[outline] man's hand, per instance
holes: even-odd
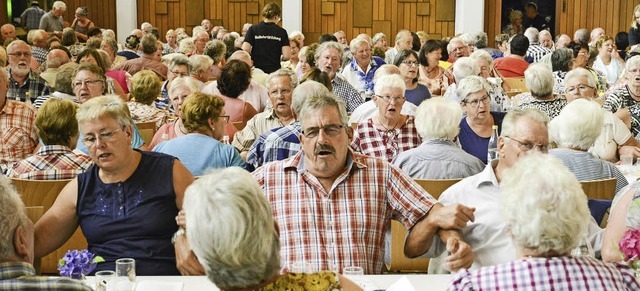
[[[466,227],[468,221],[474,221],[475,219],[474,214],[475,208],[466,206],[459,204],[455,204],[447,206],[435,207],[439,204],[436,204],[430,212],[427,217],[431,222],[441,228],[446,229],[462,229]]]
[[[185,235],[180,235],[176,237],[174,246],[176,257],[176,265],[178,269],[182,275],[205,275],[204,269],[191,249],[188,241]]]
[[[446,250],[451,253],[447,258],[444,267],[451,272],[455,272],[462,268],[469,268],[474,261],[474,255],[471,248],[468,244],[458,237],[449,237],[447,240]]]

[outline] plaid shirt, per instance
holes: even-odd
[[[46,49],[34,45],[33,47],[32,45],[32,55],[40,64],[45,63],[48,52]]]
[[[299,136],[302,130],[300,122],[296,121],[290,125],[283,127],[277,128],[262,134],[258,137],[250,149],[247,155],[247,164],[248,170],[252,170],[270,162],[282,160],[291,157],[301,150]]]
[[[382,160],[350,152],[343,172],[336,178],[331,191],[327,193],[317,178],[305,169],[304,152],[300,151],[292,158],[264,165],[252,173],[272,206],[274,217],[280,228],[281,255],[284,266],[290,268],[291,264],[298,261],[305,261],[320,270],[341,269],[346,266],[361,266],[366,274],[380,274],[383,269],[384,237],[391,218],[396,219],[409,229],[427,214],[436,201],[416,183],[397,168]]]
[[[5,107],[0,110],[0,163],[6,167],[31,155],[34,151],[38,142],[38,138],[35,127],[35,122],[36,112],[34,108],[24,103],[6,99]]]
[[[20,17],[24,19],[25,19],[25,25],[27,30],[36,29],[40,28],[39,27],[41,17],[46,13],[44,10],[39,7],[35,6],[31,6],[33,7],[28,8],[22,13]]]
[[[233,139],[232,144],[239,152],[248,152],[256,140],[261,134],[268,132],[273,129],[282,127],[289,124],[283,124],[278,118],[274,109],[270,108],[252,117],[247,123],[243,130],[235,132]],[[296,120],[291,119],[290,124]]]
[[[35,270],[31,264],[20,262],[5,262],[0,264],[0,290],[14,291],[25,290],[48,290],[52,291],[59,290],[71,291],[76,290],[88,291],[92,290],[90,287],[79,281],[64,277],[44,276],[36,276]]]
[[[628,267],[618,263],[610,264],[584,256],[578,257],[562,256],[564,257],[536,258],[522,259],[499,265],[484,267],[476,271],[470,272],[465,269],[458,272],[450,284],[448,290],[640,290],[640,284],[636,278],[634,271]]]
[[[37,180],[54,180],[73,179],[79,174],[84,172],[92,165],[92,161],[90,157],[83,155],[78,155],[71,151],[68,147],[61,145],[47,145],[40,148],[34,155],[27,158],[16,163],[7,171],[7,176],[11,178],[15,178]]]
[[[11,69],[8,69],[9,82],[10,84],[9,90],[7,93],[7,98],[13,100],[27,102],[26,98],[29,97],[29,102],[34,102],[37,97],[50,94],[51,90],[47,84],[45,80],[38,76],[35,72],[31,71],[29,74],[29,76],[21,86],[14,80],[11,74]]]
[[[332,80],[333,92],[334,94],[344,100],[346,104],[348,112],[352,112],[359,106],[364,103],[363,97],[360,94],[353,86],[342,77],[338,75]]]
[[[405,125],[399,128],[389,131],[379,129],[373,125],[373,120],[370,119],[363,123],[359,124],[355,132],[351,147],[354,151],[362,154],[383,159],[392,162],[395,157],[401,152],[418,147],[422,142],[417,132],[415,125],[413,116],[408,116]]]

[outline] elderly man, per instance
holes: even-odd
[[[555,46],[556,50],[558,48],[566,48],[568,44],[572,41],[570,37],[571,36],[569,36],[565,34],[562,34],[556,37]]]
[[[542,46],[539,41],[539,32],[535,27],[531,27],[526,29],[524,35],[528,38],[529,42],[529,47],[524,58],[529,60],[533,63],[539,62],[544,56],[553,52],[547,48]]]
[[[56,82],[56,76],[58,72],[58,68],[63,65],[70,62],[70,58],[66,52],[60,49],[52,49],[47,55],[46,59],[47,65],[47,69],[40,74],[40,77],[46,81],[47,85],[51,88],[55,88]]]
[[[0,28],[0,32],[2,36],[2,40],[4,41],[11,38],[16,38],[16,30],[14,25],[8,23],[3,25]]]
[[[207,33],[211,33],[213,26],[210,20],[208,19],[204,19],[201,21],[201,25],[202,27]]]
[[[286,159],[295,155],[301,149],[299,137],[302,131],[300,123],[297,115],[301,110],[305,102],[313,98],[330,93],[325,86],[317,82],[309,80],[297,86],[293,93],[291,105],[291,110],[295,120],[291,125],[273,129],[260,135],[253,144],[247,156],[247,169],[252,171],[257,168],[267,163]]]
[[[9,78],[4,70],[0,70],[0,172],[4,173],[6,169],[14,163],[19,161],[31,155],[34,151],[38,143],[38,137],[36,132],[35,123],[36,112],[34,108],[22,102],[11,100],[6,96],[9,89]]]
[[[490,162],[481,173],[464,179],[446,190],[440,197],[439,202],[445,205],[463,202],[476,208],[476,220],[469,223],[462,231],[463,240],[470,244],[475,256],[471,271],[483,267],[508,262],[516,259],[516,251],[500,212],[500,183],[504,175],[515,163],[519,158],[533,151],[547,153],[549,141],[547,125],[548,117],[543,113],[535,109],[516,110],[508,112],[502,123],[502,131],[498,140],[499,159]],[[595,249],[600,250],[602,230],[591,220],[589,236]],[[446,244],[436,240],[427,254],[432,255],[441,253]]]
[[[238,50],[231,55],[227,61],[230,61],[235,59],[240,60],[248,64],[251,68],[251,75],[252,79],[262,86],[267,87],[267,80],[270,74],[267,74],[261,69],[255,67],[250,54],[242,50]]]
[[[210,39],[208,32],[201,30],[196,32],[193,36],[195,46],[196,50],[192,53],[195,54],[203,54],[205,46]]]
[[[46,31],[39,29],[30,31],[27,38],[28,42],[32,45],[32,54],[35,59],[41,64],[45,61],[47,57],[48,51],[47,43],[49,38],[49,34]]]
[[[296,120],[291,110],[292,104],[292,97],[293,91],[297,85],[297,80],[295,72],[285,69],[281,69],[270,74],[267,80],[269,97],[272,107],[256,115],[248,121],[243,130],[235,133],[233,139],[232,145],[239,151],[243,159],[246,160],[248,152],[257,137],[266,132],[272,129],[289,125]]]
[[[539,41],[541,46],[553,51],[555,49],[552,35],[551,34],[548,30],[541,30],[539,34]]]
[[[384,235],[392,218],[399,220],[409,231],[405,246],[405,254],[411,258],[420,255],[428,250],[434,236],[438,233],[447,243],[452,255],[448,263],[453,270],[468,266],[473,257],[455,229],[463,228],[469,220],[474,221],[474,209],[457,204],[445,207],[435,203],[434,199],[401,171],[385,161],[351,152],[348,147],[354,131],[347,124],[346,106],[342,102],[329,94],[306,101],[300,114],[302,151],[288,159],[267,164],[252,172],[270,202],[278,225],[280,229],[282,262],[286,267],[302,259],[317,269],[340,269],[345,266],[361,266],[366,274],[377,274],[382,272],[383,265]]]
[[[46,81],[33,72],[30,67],[31,59],[31,47],[25,42],[20,40],[16,40],[7,47],[7,54],[9,57],[9,83],[10,87],[6,97],[12,100],[17,100],[25,102],[33,102],[38,96],[45,95],[50,93],[50,88],[46,85]]]
[[[242,31],[240,32],[242,32],[241,36],[244,37],[245,37],[246,34],[249,29],[252,25],[251,23],[245,23],[243,26]]]
[[[315,53],[316,67],[327,74],[332,81],[333,93],[345,101],[348,112],[352,112],[359,106],[364,103],[363,99],[356,89],[346,80],[341,76],[339,76],[338,71],[340,69],[342,60],[342,48],[340,44],[336,42],[330,41],[322,43],[317,49]]]
[[[79,281],[64,277],[53,277],[37,276],[33,266],[34,254],[33,252],[34,234],[33,222],[28,218],[25,206],[9,179],[0,175],[0,204],[2,204],[4,209],[0,214],[1,225],[3,242],[0,246],[0,273],[2,276],[0,279],[0,290],[66,290],[70,291],[75,290],[92,290],[90,287]]]
[[[448,62],[453,63],[459,58],[464,57],[468,57],[470,54],[469,46],[464,41],[464,40],[458,37],[453,37],[455,38],[452,38],[447,46],[448,54],[449,52],[449,57]]]
[[[508,46],[509,54],[504,57],[496,59],[494,63],[495,68],[502,76],[507,78],[512,77],[523,77],[526,69],[528,68],[529,64],[524,58],[525,55],[529,47],[529,42],[528,38],[521,34],[517,34],[510,39]]]
[[[27,9],[22,13],[20,17],[21,21],[21,25],[28,31],[34,29],[38,29],[39,27],[40,20],[45,13],[45,11],[38,6],[40,5],[39,1],[31,1],[31,7]]]
[[[44,14],[40,20],[39,29],[43,29],[47,32],[60,36],[61,36],[63,28],[63,21],[62,17],[67,8],[65,3],[62,1],[55,1],[52,6],[52,10]]]
[[[413,38],[409,30],[401,30],[396,34],[395,41],[395,46],[391,49],[387,50],[385,53],[385,62],[390,64],[394,63],[396,55],[401,51],[407,49],[411,49],[413,42]]]
[[[371,50],[372,50],[370,42],[363,38],[356,38],[351,41],[350,50],[353,55],[353,57],[350,62],[346,65],[342,71],[342,76],[366,99],[370,99],[373,93],[373,80],[376,70],[385,63],[383,59],[376,56],[372,56]]]
[[[147,34],[142,39],[140,43],[142,48],[142,56],[139,58],[129,60],[113,69],[116,70],[124,70],[132,75],[144,69],[150,70],[157,74],[162,80],[168,79],[167,78],[168,67],[160,61],[156,59],[157,43],[157,39],[151,34]]]
[[[581,29],[576,30],[574,34],[574,38],[573,40],[577,43],[581,43],[588,44],[589,42],[589,32],[588,30],[584,28],[579,28]]]
[[[334,33],[334,35],[338,41],[338,43],[342,44],[346,49],[349,45],[346,34],[344,31],[341,30]]]
[[[590,38],[589,47],[594,48],[596,48],[596,44],[599,39],[603,36],[605,35],[605,31],[603,28],[599,27],[597,27],[592,30],[590,34]]]

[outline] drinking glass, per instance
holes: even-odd
[[[581,239],[581,240],[578,246],[573,250],[572,249],[571,255],[575,257],[580,256],[586,256],[590,257],[595,258],[595,253],[589,240],[586,236]]]
[[[135,264],[135,260],[131,258],[122,258],[117,260],[116,261],[116,275],[117,279],[116,288],[117,291],[128,291],[133,290],[134,284],[136,279]]]
[[[633,165],[633,155],[631,154],[625,154],[620,156],[621,164],[621,166],[630,167]]]
[[[99,271],[95,273],[96,289],[94,290],[98,291],[101,291],[112,290],[113,283],[116,276],[115,272],[110,270],[102,270],[104,271]]]
[[[355,276],[364,275],[364,272],[362,267],[354,266],[349,266],[344,268],[343,269],[343,275],[346,276]]]

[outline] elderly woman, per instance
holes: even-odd
[[[209,82],[213,78],[211,69],[213,65],[213,60],[209,57],[205,55],[200,55],[194,54],[189,57],[189,61],[192,67],[191,66],[190,76],[196,79],[203,83]]]
[[[419,83],[426,85],[432,95],[440,96],[443,92],[443,85],[442,76],[445,70],[439,66],[439,62],[442,57],[442,47],[439,41],[435,40],[427,40],[420,50],[418,59],[420,64],[419,69]]]
[[[595,157],[587,151],[594,145],[596,140],[601,133],[604,123],[604,113],[599,104],[593,101],[585,99],[579,99],[573,101],[567,105],[555,119],[551,120],[549,127],[550,139],[556,142],[558,148],[550,151],[549,154],[554,156],[560,159],[570,171],[574,173],[579,181],[586,181],[612,178],[616,178],[616,193],[628,184],[623,174],[611,163]]]
[[[115,270],[115,260],[124,257],[135,258],[137,275],[178,275],[174,249],[170,240],[177,229],[174,218],[182,206],[182,199],[185,189],[194,179],[180,161],[168,155],[135,150],[130,147],[133,137],[131,119],[127,106],[116,96],[100,96],[92,99],[81,105],[77,115],[80,131],[83,135],[82,142],[89,149],[94,165],[85,173],[81,174],[64,188],[51,208],[36,224],[34,249],[37,257],[45,255],[60,247],[74,232],[80,226],[89,244],[89,251],[104,258],[106,262],[98,264],[96,270]]]
[[[622,74],[625,64],[624,60],[619,55],[615,47],[614,39],[610,35],[606,35],[597,40],[596,47],[598,50],[598,55],[593,65],[593,68],[601,72],[609,85],[612,85],[616,83]]]
[[[497,111],[507,111],[509,106],[509,98],[501,85],[503,85],[503,78],[493,65],[493,59],[487,51],[483,50],[475,50],[470,56],[471,59],[475,60],[477,66],[480,70],[480,76],[489,81],[491,77],[494,81],[490,81],[491,89],[489,92],[491,99],[491,109]]]
[[[603,109],[604,111],[604,125],[600,131],[600,134],[596,140],[594,146],[589,149],[589,152],[603,160],[614,162],[618,162],[618,153],[623,154],[623,153],[632,154],[637,157],[640,153],[639,144],[623,121],[621,119],[625,119],[625,117],[618,118],[612,113]],[[581,98],[592,100],[597,98],[596,83],[590,71],[583,68],[576,68],[565,75],[565,96],[568,103]],[[628,112],[626,108],[618,111],[620,113]]]
[[[554,83],[553,94],[565,94],[565,89],[564,82],[566,74],[573,69],[574,64],[573,51],[569,49],[565,48],[557,48],[551,55],[551,60],[552,68],[554,79]]]
[[[387,51],[389,48],[387,44],[387,38],[385,34],[381,32],[377,33],[376,33],[372,39],[373,46],[381,48],[383,51]]]
[[[301,273],[281,273],[280,250],[279,236],[269,203],[250,174],[241,169],[235,167],[215,171],[197,180],[186,191],[184,206],[188,223],[186,233],[193,250],[203,265],[209,279],[219,288],[226,290],[283,290],[296,287],[309,290],[361,290],[357,285],[337,273],[326,271],[311,274]],[[228,228],[222,224],[208,223],[211,219],[229,221],[233,226]]]
[[[230,116],[229,123],[226,128],[226,135],[232,137],[240,129],[244,128],[248,120],[258,113],[252,105],[244,101],[240,97],[249,87],[251,80],[251,70],[248,64],[240,60],[230,60],[223,69],[219,79],[202,88],[201,92],[222,97],[225,104],[225,113]],[[239,129],[231,123],[240,123]]]
[[[72,82],[73,76],[75,72],[79,65],[75,63],[71,62],[60,66],[55,76],[55,91],[49,95],[39,96],[33,103],[34,107],[40,108],[44,102],[51,98],[56,98],[69,100],[79,104],[79,102],[74,94]]]
[[[415,126],[423,142],[419,147],[400,153],[392,162],[411,177],[415,179],[444,179],[465,178],[481,172],[484,168],[482,161],[461,149],[455,142],[460,130],[460,122],[463,112],[459,104],[442,98],[433,98],[423,102],[418,108],[415,115]]]
[[[318,47],[318,43],[315,43],[301,48],[299,54],[299,61],[295,71],[299,79],[306,73],[313,68],[316,67],[315,58],[315,51]]]
[[[370,97],[373,93],[373,79],[375,72],[381,65],[385,64],[384,60],[378,57],[371,55],[371,45],[366,38],[356,38],[351,41],[349,48],[353,55],[353,57],[350,62],[346,65],[342,71],[342,74],[347,81],[364,97]]]
[[[109,67],[115,67],[123,63],[127,60],[125,57],[117,55],[118,49],[118,44],[116,40],[112,38],[103,38],[100,47],[100,49],[104,50],[109,56],[111,62]]]
[[[171,29],[169,29],[165,35],[166,43],[163,43],[163,49],[162,54],[164,55],[176,52],[178,50],[178,46],[176,42],[177,38],[177,34],[175,30]]]
[[[212,40],[207,43],[204,50],[204,54],[208,56],[213,60],[213,64],[211,67],[211,79],[218,79],[221,73],[222,69],[226,63],[226,59],[225,57],[227,49],[225,45],[222,41],[218,40]]]
[[[112,75],[117,77],[121,74],[123,74],[123,80],[125,87],[129,88],[126,83],[127,79],[126,75],[127,75],[126,71],[113,71],[113,73],[109,73],[110,69],[110,64],[109,59],[102,56],[99,50],[93,49],[85,49],[77,56],[75,62],[79,64],[83,64],[88,63],[96,65],[100,67],[103,71],[107,77],[106,82],[107,94],[115,94],[121,96],[125,101],[127,98],[126,94],[121,84],[121,83],[115,80],[108,75]]]
[[[166,113],[162,110],[157,108],[154,101],[160,93],[160,89],[162,84],[160,79],[154,71],[146,70],[142,70],[134,75],[131,81],[131,101],[127,102],[132,117],[134,121],[139,123],[144,122],[155,122],[157,129],[164,124],[166,120]]]
[[[489,92],[492,87],[484,78],[477,76],[470,76],[459,81],[459,86],[456,91],[457,96],[461,99],[460,104],[466,116],[461,119],[460,124],[460,132],[458,138],[459,143],[464,151],[478,158],[485,164],[487,163],[488,144],[493,131],[493,126],[497,124],[500,133],[505,113],[491,111],[489,106],[490,100]]]
[[[478,76],[480,73],[480,69],[475,60],[468,57],[460,57],[452,66],[452,72],[453,78],[450,85],[449,84],[447,88],[443,95],[444,98],[450,99],[456,102],[460,102],[461,97],[457,96],[456,92],[460,81],[469,76]]]
[[[402,152],[416,147],[422,143],[415,127],[414,121],[414,117],[402,114],[401,110],[405,100],[403,94],[406,90],[404,82],[400,76],[396,75],[387,75],[381,77],[376,81],[374,89],[373,101],[378,108],[378,115],[358,125],[351,144],[351,148],[356,152],[375,157],[392,162],[397,155]]]
[[[501,31],[505,34],[507,34],[511,36],[518,34],[523,34],[524,32],[523,21],[523,15],[522,11],[513,9],[510,13],[509,16],[509,24]]]
[[[529,93],[525,93],[517,95],[520,99],[518,107],[519,109],[532,108],[536,108],[547,114],[550,120],[557,116],[567,103],[566,99],[561,98],[553,94],[554,78],[551,69],[545,64],[538,63],[536,64],[532,64],[525,72],[525,78],[526,86],[532,91]]]
[[[187,129],[187,134],[161,143],[154,147],[153,151],[167,154],[178,158],[194,176],[202,176],[209,168],[221,168],[233,166],[243,167],[245,163],[233,146],[221,143],[229,116],[224,113],[224,101],[219,97],[197,92],[191,94],[181,107],[181,115],[182,125]],[[193,151],[196,147],[199,151]]]
[[[627,266],[605,263],[588,256],[570,256],[571,251],[579,245],[587,232],[588,224],[584,222],[590,220],[586,197],[580,184],[572,173],[565,168],[560,161],[547,155],[531,154],[521,158],[505,176],[500,183],[502,215],[517,253],[518,259],[507,263],[484,267],[476,271],[460,270],[451,282],[448,290],[505,290],[524,289],[528,286],[535,286],[539,289],[550,290],[639,290],[640,285],[635,277],[635,272]],[[584,274],[601,274],[590,278]]]
[[[191,77],[175,78],[171,83],[168,90],[169,100],[172,107],[178,118],[171,122],[163,124],[155,134],[149,148],[152,149],[158,144],[164,141],[170,140],[187,134],[187,131],[180,118],[181,112],[181,106],[189,95],[199,91],[201,84],[199,81]]]
[[[619,262],[623,258],[619,250],[618,245],[627,230],[636,230],[640,228],[640,192],[637,183],[625,189],[614,198],[610,212],[611,213],[604,233],[602,249],[601,252],[603,260],[609,262]]]
[[[71,149],[75,148],[77,143],[79,134],[78,129],[78,124],[75,115],[78,106],[73,101],[55,98],[46,101],[40,109],[35,120],[35,126],[39,137],[43,145],[34,155],[16,163],[13,167],[8,169],[7,176],[13,178],[40,180],[49,180],[72,179],[79,174],[84,172],[92,165],[92,161],[88,156],[75,154]]]
[[[67,48],[71,53],[73,57],[75,57],[82,51],[83,51],[85,47],[83,45],[79,44],[75,32],[72,28],[65,28],[62,35],[61,44]]]
[[[419,65],[417,52],[411,50],[401,50],[396,56],[393,64],[400,69],[401,75],[405,83],[406,90],[404,94],[407,101],[417,106],[425,100],[431,98],[431,94],[425,85],[418,83]]]
[[[124,50],[117,53],[118,56],[122,56],[126,58],[128,60],[134,59],[140,57],[137,53],[140,45],[140,38],[137,37],[139,36],[134,35],[130,35],[126,38],[124,46]]]
[[[614,113],[623,108],[631,106],[636,104],[640,104],[640,56],[634,56],[627,61],[625,65],[625,73],[626,85],[616,89],[608,95],[603,106],[603,108]]]

